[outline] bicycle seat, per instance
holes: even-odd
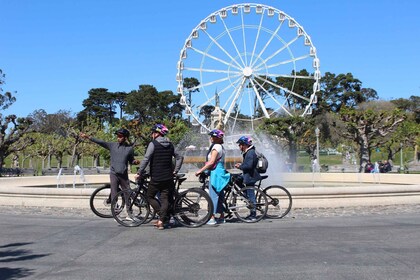
[[[268,175],[261,175],[261,180],[267,179],[268,177]]]
[[[186,178],[178,178],[178,183],[179,185],[186,180],[188,179]]]

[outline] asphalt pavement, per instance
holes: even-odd
[[[205,226],[194,229],[180,227],[159,231],[149,224],[134,228],[121,227],[112,219],[102,219],[95,216],[87,209],[27,207],[0,207],[0,279],[205,279],[407,279],[420,279],[420,205],[396,205],[388,206],[312,209],[296,209],[282,220],[266,220],[253,224],[233,222],[215,226]]]

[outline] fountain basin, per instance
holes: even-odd
[[[380,174],[350,173],[279,173],[269,174],[269,178],[264,181],[263,186],[274,184],[282,185],[288,188],[293,198],[293,208],[345,207],[350,206],[379,205],[386,205],[420,203],[420,174]],[[57,185],[57,176],[49,176],[19,177],[0,178],[0,205],[55,207],[89,208],[89,198],[95,187],[109,182],[109,175],[85,175],[86,187],[80,182],[76,182],[79,186],[73,189],[74,176],[66,175],[60,177],[60,182],[67,187],[50,187]],[[193,173],[187,173],[187,180],[183,183],[183,188],[198,187],[200,183]],[[134,173],[129,176],[133,179]]]

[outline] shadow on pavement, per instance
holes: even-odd
[[[18,247],[33,244],[30,242],[23,242],[21,243],[12,243],[0,246],[0,264],[11,264],[16,265],[16,262],[21,261],[30,260],[44,257],[50,254],[33,254],[32,250],[22,249],[13,249],[13,247]],[[0,278],[6,280],[17,279],[29,276],[35,273],[35,271],[31,269],[21,268],[4,267],[0,267]]]

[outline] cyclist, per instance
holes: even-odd
[[[166,136],[169,131],[167,127],[162,124],[155,124],[151,130],[152,141],[148,145],[144,158],[141,162],[139,169],[136,176],[136,179],[140,178],[145,172],[147,165],[150,164],[150,176],[151,180],[147,192],[147,197],[150,204],[159,215],[159,219],[155,225],[157,229],[163,230],[168,225],[169,219],[169,209],[173,202],[174,182],[174,177],[180,169],[184,158],[175,150],[174,146]],[[157,193],[160,193],[160,203],[155,197]],[[173,168],[173,157],[176,161]]]
[[[209,136],[210,134],[212,144],[209,149],[206,160],[207,160],[203,167],[194,173],[198,177],[202,172],[206,172],[210,171],[209,193],[211,197],[214,206],[214,210],[213,214],[207,224],[212,225],[225,222],[224,216],[223,203],[223,198],[224,194],[223,190],[227,185],[230,179],[230,174],[226,172],[224,165],[225,159],[225,151],[222,145],[223,144],[224,132],[220,130],[217,129],[210,131]],[[215,219],[215,214],[219,213],[220,215],[218,220]]]
[[[110,151],[110,174],[111,196],[110,200],[106,202],[110,204],[112,200],[116,195],[118,191],[118,186],[120,186],[122,190],[129,189],[128,164],[134,164],[136,165],[140,163],[140,161],[134,158],[134,151],[132,145],[128,141],[130,134],[127,129],[121,128],[114,133],[117,135],[117,142],[108,142],[98,139],[92,137],[82,132],[80,133],[80,137],[84,139],[88,139],[93,142],[97,144]],[[131,213],[127,213],[127,220],[133,220]]]
[[[241,136],[236,143],[238,144],[241,151],[243,155],[243,163],[236,163],[235,167],[243,171],[243,175],[242,173],[243,183],[247,186],[254,186],[257,181],[261,180],[261,176],[257,170],[258,159],[255,150],[255,148],[252,143],[252,138],[245,136]],[[256,203],[255,194],[253,190],[247,190],[247,195],[251,201],[255,204]],[[255,209],[251,209],[250,214],[248,217],[249,220],[256,220],[256,213]]]

